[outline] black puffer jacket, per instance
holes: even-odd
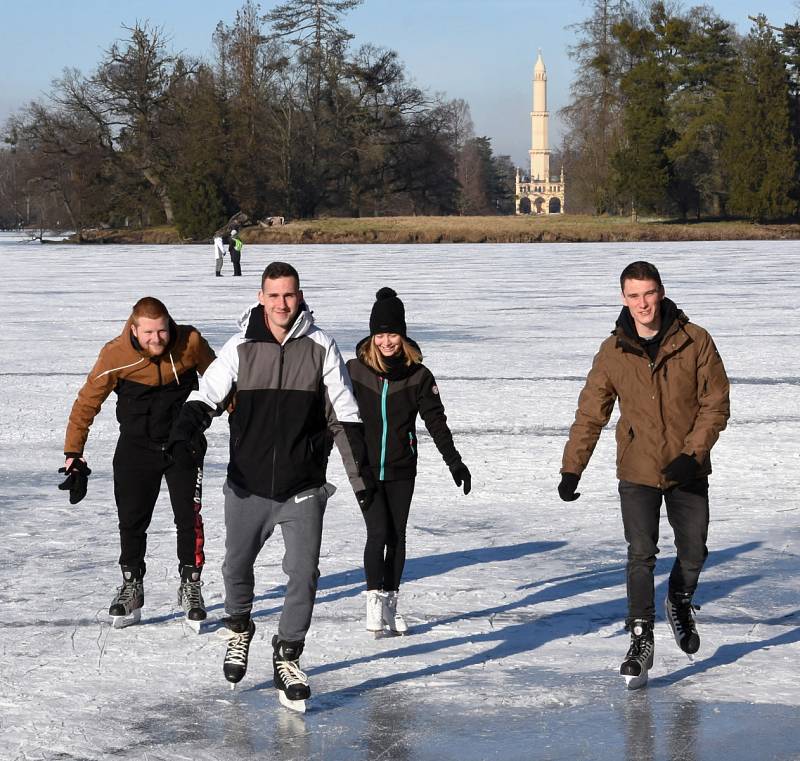
[[[450,467],[462,460],[454,444],[436,382],[430,370],[422,364],[394,368],[382,374],[369,367],[357,357],[347,363],[361,417],[365,426],[368,460],[376,480],[397,480],[415,477],[418,453],[416,430],[417,413],[421,416],[446,464]],[[368,336],[357,345],[356,352],[368,341]]]

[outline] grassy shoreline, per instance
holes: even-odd
[[[657,220],[633,222],[626,218],[610,218],[574,215],[546,217],[415,217],[333,218],[294,221],[278,227],[244,227],[241,232],[242,241],[251,244],[379,244],[496,243],[613,242],[743,240],[800,240],[800,223],[776,224],[759,224],[742,221],[713,221],[685,222]],[[208,242],[183,240],[173,226],[161,226],[138,230],[126,229],[89,231],[84,234],[84,241],[94,243],[190,244]]]

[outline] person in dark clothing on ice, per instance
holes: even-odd
[[[257,305],[246,311],[239,323],[240,331],[229,339],[185,405],[170,437],[170,450],[203,451],[203,434],[216,410],[234,392],[230,422],[230,458],[225,486],[226,553],[223,568],[226,620],[229,638],[223,665],[224,676],[233,686],[245,676],[255,627],[251,614],[255,596],[254,564],[262,548],[278,526],[281,530],[285,550],[283,568],[288,577],[284,603],[273,645],[274,679],[282,704],[303,711],[311,689],[299,663],[311,622],[319,576],[319,560],[325,507],[335,488],[325,479],[331,444],[336,443],[358,502],[365,507],[373,491],[366,466],[363,428],[344,363],[334,340],[316,325],[305,303],[296,269],[285,262],[272,262],[263,272]]]
[[[231,231],[228,243],[228,248],[234,271],[233,276],[241,276],[241,254],[243,246],[243,242],[239,236],[238,230],[234,229]]]
[[[455,447],[435,380],[431,372],[422,363],[422,355],[418,345],[407,336],[404,305],[392,288],[382,288],[372,309],[369,326],[370,335],[357,344],[356,357],[347,363],[360,413],[365,425],[367,456],[377,487],[376,495],[368,509],[363,511],[367,532],[364,560],[367,590],[366,599],[366,629],[376,634],[386,629],[395,633],[406,633],[408,626],[398,608],[398,593],[406,557],[406,528],[415,484],[418,450],[416,419],[420,415],[458,486],[468,495],[471,488],[471,475]]]
[[[676,553],[665,601],[665,613],[679,648],[691,658],[699,650],[700,641],[694,618],[692,601],[708,551],[706,545],[709,521],[708,476],[711,472],[710,451],[729,419],[729,383],[722,360],[709,333],[691,322],[665,294],[658,269],[648,262],[637,261],[627,266],[620,275],[623,307],[612,335],[601,344],[579,398],[577,411],[564,451],[558,492],[563,501],[578,499],[577,485],[618,399],[621,414],[616,427],[617,469],[624,535],[628,544],[627,581],[628,615],[625,623],[631,634],[631,645],[620,670],[630,689],[644,685],[653,662],[655,606],[654,579],[662,499],[675,536]]]
[[[103,347],[72,407],[65,437],[65,479],[60,488],[70,491],[70,502],[77,503],[85,496],[89,470],[83,453],[91,425],[111,391],[117,394],[116,413],[121,430],[113,460],[114,492],[118,512],[123,582],[108,611],[116,627],[139,621],[144,599],[143,583],[147,533],[163,477],[167,480],[177,533],[177,550],[180,576],[179,599],[190,623],[207,618],[199,581],[204,561],[204,538],[201,512],[202,457],[198,462],[172,461],[165,449],[171,427],[190,392],[198,387],[198,373],[203,373],[216,358],[213,351],[195,327],[175,324],[161,300],[146,296],[136,303],[122,333]]]

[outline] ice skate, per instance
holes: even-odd
[[[642,687],[648,682],[648,670],[653,667],[654,649],[653,622],[641,619],[634,619],[629,626],[631,634],[631,643],[625,659],[620,668],[620,674],[625,678],[627,689],[634,690]]]
[[[380,636],[384,628],[384,593],[377,590],[367,590],[366,595],[366,628],[368,632],[371,632],[376,639]]]
[[[241,681],[247,672],[249,648],[255,632],[255,623],[248,618],[229,618],[224,620],[227,630],[228,642],[223,665],[224,676],[230,682],[231,689],[234,689],[236,684]]]
[[[694,662],[694,654],[698,652],[700,645],[700,640],[695,623],[693,613],[698,607],[692,605],[692,595],[669,592],[665,599],[665,616],[670,625],[677,645],[687,656],[690,662]]]
[[[141,609],[144,603],[143,576],[141,569],[129,567],[122,567],[123,579],[123,585],[119,588],[109,608],[109,615],[111,619],[113,628],[119,629],[139,622],[141,617]]]
[[[280,640],[276,634],[272,641],[274,651],[273,655],[274,681],[281,704],[292,710],[302,713],[306,711],[306,701],[311,694],[307,676],[300,667],[299,659],[304,647],[304,642],[288,642]]]
[[[405,635],[408,631],[408,626],[403,616],[397,610],[399,592],[395,591],[384,592],[383,603],[383,619],[384,623],[390,632],[397,635]]]
[[[181,581],[178,591],[178,605],[182,607],[185,614],[184,623],[197,633],[201,632],[202,622],[208,617],[201,591],[202,583],[200,576],[201,570],[195,566],[184,566],[181,571]]]

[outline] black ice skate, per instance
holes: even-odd
[[[227,628],[229,638],[223,666],[224,677],[231,683],[231,690],[245,676],[247,669],[249,648],[255,632],[255,623],[248,618],[230,618],[223,620]]]
[[[181,570],[181,581],[178,591],[178,604],[185,612],[185,623],[197,633],[199,633],[203,621],[208,617],[201,591],[202,583],[200,576],[201,570],[195,566],[184,566]]]
[[[307,676],[300,668],[299,659],[304,647],[304,642],[288,642],[280,640],[276,634],[272,640],[273,648],[274,683],[279,695],[280,702],[286,707],[299,712],[306,712],[306,701],[311,694]]]
[[[700,639],[695,624],[693,612],[698,608],[692,605],[692,594],[670,592],[665,599],[665,615],[670,625],[676,642],[680,649],[686,654],[690,661],[694,662],[694,655],[700,649]]]
[[[625,659],[620,668],[620,673],[625,679],[627,688],[633,690],[644,686],[648,679],[648,670],[653,667],[654,649],[653,622],[641,619],[634,619],[628,627],[631,633],[631,643]]]
[[[119,588],[109,608],[109,615],[112,620],[112,626],[117,629],[139,622],[141,617],[141,609],[144,603],[143,578],[143,571],[139,568],[122,566],[123,585]]]

